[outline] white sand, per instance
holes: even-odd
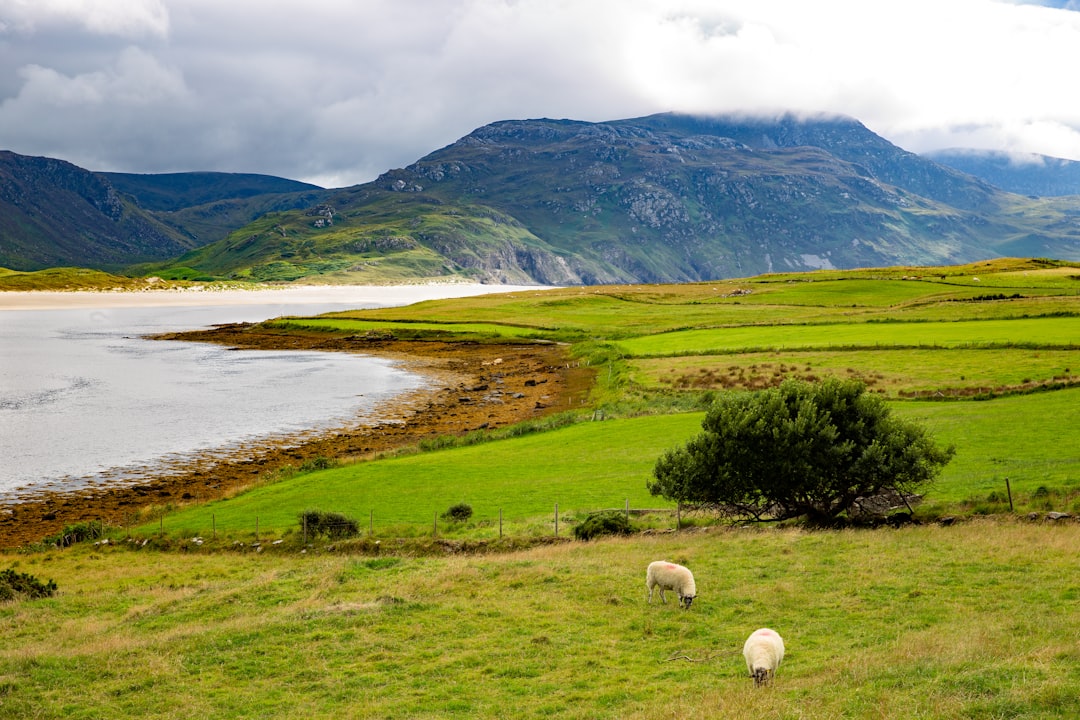
[[[226,290],[204,289],[129,291],[0,291],[0,310],[33,310],[87,308],[189,306],[206,306],[256,304],[353,303],[360,305],[401,305],[427,300],[527,290],[544,289],[539,286],[521,286],[448,283],[442,284],[376,286],[296,286],[268,289],[232,289]]]

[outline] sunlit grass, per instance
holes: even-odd
[[[312,506],[362,520],[365,532],[374,528],[378,537],[402,530],[401,523],[422,527],[426,533],[435,530],[436,516],[462,501],[474,509],[473,525],[484,522],[486,527],[472,534],[497,538],[500,512],[505,521],[517,524],[541,515],[553,526],[556,503],[564,513],[580,513],[605,508],[624,508],[628,501],[633,508],[670,508],[673,504],[650,495],[645,487],[656,459],[666,448],[683,441],[700,428],[700,413],[582,423],[555,431],[455,449],[348,465],[261,487],[227,501],[200,505],[168,517],[163,525],[171,535],[208,535],[215,527],[221,532],[243,530],[245,537],[254,532],[256,519],[264,533],[300,530],[298,515]],[[152,531],[158,526],[149,524],[143,530]]]
[[[365,558],[324,552],[169,554],[119,547],[0,557],[0,564],[57,580],[61,592],[54,598],[0,606],[6,642],[0,645],[0,713],[5,717],[435,717],[524,718],[789,717],[972,718],[1070,718],[1079,715],[1080,587],[1073,572],[1080,527],[995,521],[888,531],[727,530],[553,546],[491,556]],[[700,594],[690,611],[646,601],[644,567],[660,557],[684,563],[694,570]],[[746,635],[764,624],[783,634],[788,651],[772,688],[754,691],[739,650]]]
[[[634,359],[635,381],[650,387],[694,389],[753,389],[777,384],[788,376],[814,381],[830,376],[862,380],[874,392],[883,392],[890,397],[940,394],[949,397],[978,393],[1000,392],[1054,382],[1080,382],[1080,354],[1073,350],[964,348],[934,350],[905,348],[872,350],[756,352],[701,356],[697,355]]]
[[[761,349],[853,347],[853,348],[1002,346],[1080,346],[1080,317],[1055,317],[1011,320],[993,320],[964,322],[878,323],[859,324],[837,323],[817,325],[741,327],[681,331],[622,340],[617,345],[630,356],[660,356],[680,354],[703,354]]]

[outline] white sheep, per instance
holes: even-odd
[[[680,565],[664,561],[653,561],[647,568],[646,584],[649,591],[649,603],[651,603],[654,589],[659,588],[661,601],[666,603],[665,590],[673,590],[678,594],[680,606],[688,610],[696,595],[696,586],[694,578],[689,569]]]
[[[780,663],[783,659],[785,650],[783,640],[779,634],[768,628],[762,628],[753,632],[745,642],[743,652],[749,673],[753,677],[756,687],[770,684]]]

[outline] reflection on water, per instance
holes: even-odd
[[[123,477],[143,465],[162,466],[188,454],[248,443],[256,439],[342,425],[373,409],[379,401],[421,386],[423,379],[385,360],[344,353],[239,351],[208,344],[145,340],[142,335],[230,322],[255,321],[286,313],[280,306],[248,306],[220,307],[138,308],[13,311],[0,312],[0,496],[8,501],[38,489],[62,490]],[[305,305],[291,312],[313,314],[347,307],[340,305]]]

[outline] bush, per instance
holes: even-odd
[[[50,597],[55,594],[57,587],[55,582],[51,580],[46,583],[42,583],[33,576],[23,573],[17,573],[12,568],[0,572],[0,602],[10,601],[20,597],[24,597],[32,599]]]
[[[86,540],[93,540],[103,536],[103,527],[101,523],[91,522],[84,522],[66,526],[59,534],[44,538],[43,543],[60,547],[67,547]]]
[[[865,515],[877,506],[882,513],[891,510],[881,499],[896,498],[904,502],[931,481],[954,454],[954,447],[940,448],[920,425],[893,417],[883,398],[866,392],[863,382],[830,379],[817,384],[788,379],[777,388],[755,392],[734,392],[721,395],[702,421],[703,432],[684,446],[667,451],[656,463],[649,491],[668,499],[715,509],[735,519],[779,521],[805,516],[812,525],[830,525],[845,513]]]
[[[333,459],[321,455],[305,461],[300,467],[300,471],[305,473],[329,469],[335,467],[338,463]]]
[[[329,538],[340,539],[360,535],[360,527],[359,522],[340,513],[326,512],[315,510],[304,510],[299,517],[300,523],[302,528],[306,527],[307,533],[313,536],[324,535]]]
[[[457,503],[446,510],[440,517],[445,520],[456,522],[465,522],[469,520],[473,514],[473,510],[471,506],[465,503]]]
[[[631,533],[632,529],[628,519],[623,512],[615,510],[608,510],[589,514],[582,522],[575,526],[573,531],[576,539],[586,541],[602,535],[627,535]]]

